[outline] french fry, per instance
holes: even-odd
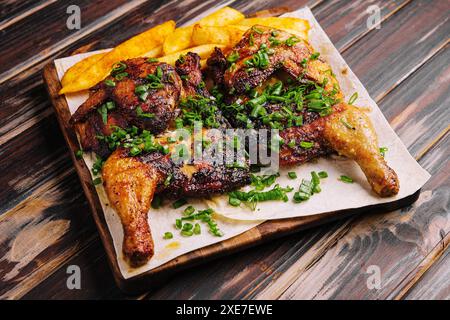
[[[148,57],[152,57],[152,50],[161,45],[166,37],[174,31],[175,27],[175,22],[171,20],[152,28],[122,43],[99,59],[96,63],[90,66],[85,70],[73,81],[62,88],[59,93],[61,94],[80,91],[90,88],[106,77],[115,63],[119,61],[137,57],[147,54]],[[156,50],[159,52],[162,50]]]
[[[260,25],[278,29],[286,31],[296,35],[306,40],[308,32],[310,28],[309,22],[307,20],[295,18],[287,17],[266,17],[264,18],[249,18],[241,20],[237,24],[241,26],[245,26],[250,27],[256,25]]]
[[[229,30],[225,27],[221,27],[203,26],[196,24],[193,28],[192,37],[192,41],[193,45],[198,46],[200,45],[213,43],[222,44],[226,46],[230,46],[231,42]]]
[[[232,24],[236,24],[245,18],[245,17],[242,13],[232,8],[228,7],[224,7],[199,20],[197,23],[204,26],[223,26]]]
[[[165,55],[171,54],[177,52],[195,45],[192,40],[192,35],[194,26],[188,26],[177,28],[172,34],[168,36],[164,43],[163,47],[163,51]],[[224,7],[201,19],[195,23],[201,26],[223,26],[231,24],[235,24],[244,19],[245,17],[242,13],[236,10],[229,7]],[[212,41],[211,43],[216,43],[218,42]]]
[[[103,52],[101,53],[95,54],[85,58],[82,60],[78,62],[67,70],[61,80],[61,83],[63,87],[74,81],[81,73],[101,59],[106,53],[107,52]]]
[[[192,34],[193,26],[188,26],[186,27],[182,27],[175,29],[175,31],[165,39],[163,46],[163,50],[164,54],[169,54],[180,51],[193,45],[191,39]]]
[[[201,58],[202,59],[207,59],[211,54],[214,50],[215,46],[222,49],[226,47],[224,45],[216,44],[204,44],[206,45],[202,45],[186,49],[175,53],[158,58],[159,63],[160,62],[164,62],[169,64],[174,65],[181,55],[185,55],[189,52],[197,53]]]

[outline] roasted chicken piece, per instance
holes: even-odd
[[[219,162],[213,157],[208,158],[207,152],[199,161],[193,157],[195,147],[192,141],[173,139],[170,131],[151,140],[154,145],[167,147],[168,153],[158,151],[144,152],[138,156],[130,156],[130,149],[118,148],[106,161],[102,170],[102,176],[106,192],[111,204],[116,210],[122,222],[124,230],[123,253],[133,267],[137,267],[148,261],[153,254],[153,241],[147,220],[151,202],[155,194],[163,192],[166,197],[177,198],[182,196],[193,197],[201,197],[228,192],[244,186],[250,182],[250,176],[248,165],[237,167],[225,165],[226,160],[244,164],[248,162],[245,158],[225,152]],[[175,63],[177,71],[183,78],[183,100],[189,99],[193,103],[202,100],[204,108],[212,109],[213,101],[208,99],[209,94],[207,90],[201,83],[203,82],[199,64],[200,60],[198,55],[190,53]],[[209,136],[206,129],[201,136],[209,139],[211,155],[214,151],[215,136]],[[214,116],[220,128],[224,125],[220,113],[213,112],[210,116]],[[176,155],[180,155],[180,147],[185,146],[183,153],[190,154],[182,161],[177,161]],[[180,103],[178,107],[189,108],[190,104]]]
[[[322,61],[307,42],[285,32],[256,25],[246,33],[241,41],[226,56],[217,48],[208,61],[211,75],[217,85],[224,87],[229,94],[227,98],[232,107],[230,112],[223,113],[234,126],[249,126],[255,128],[273,128],[280,129],[280,135],[284,142],[280,151],[280,164],[284,166],[304,163],[316,157],[336,152],[354,160],[359,164],[374,192],[383,197],[395,195],[399,190],[399,183],[397,175],[387,164],[379,152],[377,137],[370,120],[366,114],[356,107],[343,103],[338,103],[343,97],[336,80],[328,63]],[[291,81],[297,82],[298,86],[311,82],[318,90],[306,89],[300,93],[308,98],[305,103],[323,103],[322,115],[318,112],[312,112],[309,104],[298,109],[294,102],[288,105],[266,98],[270,93],[249,100],[248,93],[255,89],[260,89],[280,71],[286,73]],[[275,116],[283,108],[288,108],[287,117],[279,121],[271,121],[271,115]],[[286,119],[301,119],[299,126],[293,123],[286,127]],[[312,143],[311,147],[306,148],[301,145],[302,142]],[[237,116],[237,110],[242,113]]]
[[[383,197],[388,197],[397,194],[399,190],[399,180],[394,170],[389,167],[379,150],[377,137],[372,124],[368,116],[358,108],[344,103],[333,106],[333,113],[327,116],[318,118],[304,126],[287,128],[279,133],[285,142],[296,141],[291,147],[286,143],[280,147],[280,165],[285,166],[301,164],[314,158],[336,152],[356,161],[364,173],[374,192]],[[312,146],[306,149],[301,146],[302,141],[313,142]]]
[[[181,196],[196,197],[201,197],[228,192],[244,186],[250,182],[250,175],[248,167],[232,167],[226,166],[223,161],[220,165],[206,160],[198,161],[190,160],[182,162],[175,161],[172,155],[178,152],[173,152],[166,154],[159,152],[151,152],[135,157],[130,156],[128,149],[117,149],[106,161],[102,170],[102,176],[106,192],[112,206],[116,209],[124,228],[123,253],[133,267],[137,267],[147,262],[153,254],[153,241],[147,220],[151,202],[156,193],[163,193],[166,197],[177,198]],[[164,137],[160,137],[157,141],[163,144],[168,140]],[[179,143],[171,145],[172,150],[176,148]],[[191,143],[188,148],[193,152],[193,147]],[[241,159],[244,164],[245,159]]]
[[[277,70],[283,70],[293,78],[302,81],[312,81],[318,83],[326,82],[325,89],[330,91],[339,86],[332,74],[330,66],[319,58],[309,43],[287,32],[267,27],[257,25],[248,30],[226,58],[217,48],[207,63],[212,69],[213,77],[217,83],[221,83],[233,94],[242,94],[264,82]],[[339,91],[338,98],[342,97]]]
[[[133,125],[139,128],[148,130],[153,133],[159,133],[166,130],[176,115],[176,109],[180,97],[184,94],[181,80],[172,66],[143,58],[137,58],[124,61],[117,64],[111,75],[91,89],[89,98],[82,104],[72,116],[71,120],[80,137],[81,143],[85,150],[92,150],[101,154],[105,155],[105,146],[95,139],[96,136],[111,133],[110,125],[117,125],[121,127],[128,125]],[[103,124],[99,123],[98,119],[103,119]]]

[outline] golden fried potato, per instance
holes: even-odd
[[[214,43],[221,44],[228,46],[230,45],[231,41],[229,32],[226,27],[202,26],[198,24],[193,26],[192,38],[192,42],[195,46]]]
[[[192,46],[191,35],[192,37],[193,26],[188,26],[186,27],[182,27],[175,29],[175,31],[165,39],[163,46],[163,54],[169,54],[180,51],[191,46]]]
[[[103,53],[99,53],[89,56],[78,62],[67,70],[64,75],[61,81],[62,86],[66,86],[77,78],[81,73],[101,59],[107,52],[101,52]]]
[[[202,45],[186,49],[175,53],[158,58],[158,61],[167,63],[173,65],[175,64],[176,60],[178,60],[181,55],[185,55],[189,52],[197,53],[202,59],[207,59],[211,54],[214,50],[215,46],[222,49],[226,47],[224,45],[216,44],[204,44],[206,45]]]
[[[263,18],[249,18],[241,20],[236,24],[243,26],[251,27],[255,25],[260,25],[274,28],[286,31],[296,35],[304,39],[307,39],[307,35],[310,28],[309,22],[307,20],[295,18],[287,17],[265,17]]]
[[[245,18],[244,14],[232,8],[228,7],[224,7],[199,20],[197,23],[204,26],[223,26],[232,24],[236,24]]]
[[[141,56],[145,54],[149,57],[153,57],[154,52],[152,50],[163,44],[165,38],[175,30],[175,22],[171,20],[152,28],[122,43],[106,54],[95,63],[90,66],[85,70],[73,81],[65,86],[60,90],[60,94],[80,91],[90,88],[105,78],[109,73],[113,65],[119,61]],[[162,52],[159,48],[156,52]]]
[[[192,41],[194,45],[198,45],[214,43],[221,44],[227,47],[233,47],[242,37],[249,27],[245,26],[232,25],[219,27],[207,26],[195,25],[192,36]]]
[[[192,38],[194,26],[179,27],[170,35],[166,39],[163,46],[163,51],[165,55],[175,53],[192,46],[199,45],[193,42]],[[237,23],[245,18],[243,14],[236,10],[229,7],[224,7],[201,19],[195,25],[206,26],[223,26]],[[221,43],[214,41],[203,42],[199,44],[212,43]]]

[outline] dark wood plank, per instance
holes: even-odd
[[[427,300],[450,300],[450,286],[449,282],[450,276],[450,248],[448,245],[447,248],[439,258],[412,289],[404,298],[408,300],[416,300],[420,299]]]
[[[377,5],[380,11],[380,25],[384,27],[383,23],[393,15],[412,1],[410,0],[395,0],[393,1],[370,2],[364,1],[325,1],[321,3],[315,8],[314,13],[317,20],[321,22],[321,26],[326,30],[333,30],[334,32],[329,34],[330,38],[334,45],[344,51],[354,43],[363,37],[373,29],[380,26],[375,24],[369,28],[366,23],[369,17],[367,10],[370,5]]]
[[[305,299],[384,299],[395,298],[401,289],[399,285],[405,277],[415,278],[411,273],[441,240],[440,230],[447,234],[450,230],[450,214],[448,210],[448,203],[450,188],[448,174],[450,167],[448,162],[449,150],[442,150],[442,145],[436,145],[420,163],[434,175],[424,187],[421,196],[413,206],[386,214],[376,214],[359,218],[334,239],[332,246],[323,251],[323,256],[316,260],[299,259],[288,270],[255,297],[260,298]],[[367,285],[368,267],[373,265],[378,266],[381,272],[381,289],[369,289]]]
[[[12,0],[8,1],[5,1],[0,8],[0,25],[3,25],[7,21],[11,19],[16,18],[22,14],[24,14],[27,12],[32,11],[34,7],[38,6],[38,9],[44,5],[55,0],[47,1],[39,1],[37,4],[36,1],[30,0]]]
[[[416,0],[406,6],[381,25],[381,29],[375,29],[343,53],[344,58],[366,87],[373,98],[379,100],[397,85],[405,79],[433,55],[448,43],[448,35],[450,31],[450,23],[448,15],[450,8],[450,1],[435,1],[431,6],[429,1],[423,0]]]
[[[69,30],[66,24],[68,16],[67,11],[67,7],[73,3],[69,1],[58,1],[44,7],[30,15],[8,26],[2,30],[2,40],[0,44],[0,52],[2,52],[2,63],[0,66],[0,82],[7,80],[13,75],[21,72],[47,56],[54,54],[69,44],[75,41],[86,33],[96,30],[120,17],[130,10],[134,8],[139,4],[142,4],[142,0],[129,2],[124,0],[102,0],[94,2],[86,0],[77,1],[76,5],[80,8],[81,30]]]

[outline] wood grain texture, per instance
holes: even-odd
[[[7,176],[2,180],[6,190],[0,197],[7,196],[0,213],[4,213],[16,208],[28,198],[50,189],[56,190],[65,188],[65,184],[76,185],[78,180],[71,166],[68,152],[63,142],[39,75],[42,66],[56,56],[51,55],[38,61],[0,86],[0,154],[9,156],[0,164],[7,165]],[[10,297],[20,297],[30,291],[26,297],[92,297],[123,297],[113,283],[111,273],[98,271],[107,269],[105,255],[97,236],[85,202],[79,200],[76,206],[70,205],[64,195],[58,203],[54,202],[47,207],[43,204],[30,202],[42,218],[46,217],[48,221],[61,219],[63,212],[67,212],[66,219],[70,220],[70,228],[53,244],[49,244],[37,257],[43,264],[29,263],[26,268],[35,276],[31,283],[21,283],[19,276],[7,282]],[[438,11],[430,9],[424,13],[417,9],[405,19],[386,25],[389,21],[401,15],[404,10],[417,7],[417,1],[382,1],[383,20],[381,30],[368,31],[365,27],[365,1],[313,1],[315,14],[335,43],[348,54],[354,50],[354,43],[360,51],[370,44],[364,44],[368,36],[381,32],[377,40],[382,43],[382,37],[395,32],[399,22],[403,23],[402,32],[396,32],[392,39],[406,37],[406,42],[401,42],[395,51],[401,53],[400,72],[397,78],[388,71],[393,65],[390,54],[380,55],[380,51],[394,51],[386,47],[370,56],[380,63],[387,59],[386,72],[381,72],[376,79],[362,80],[367,86],[382,85],[377,90],[379,96],[388,99],[393,88],[418,69],[428,66],[426,61],[442,47],[447,20],[442,24],[442,14],[434,16]],[[319,248],[326,248],[331,245],[336,233],[342,233],[348,220],[307,231],[246,251],[245,256],[237,255],[208,264],[206,268],[195,268],[179,274],[163,288],[151,293],[149,297],[225,297],[253,297],[275,278],[279,278],[296,260],[305,255],[316,261],[324,251],[315,251],[314,242],[329,243]],[[149,24],[172,17],[182,18],[184,22],[214,5],[212,1],[194,1],[172,2],[162,5],[157,1],[151,1],[138,9],[132,10],[113,22],[65,46],[55,54],[62,56],[78,50],[83,51],[111,46],[131,35],[147,28]],[[392,108],[381,106],[391,119],[399,117],[398,130],[406,129],[417,121],[416,112],[426,117],[428,110],[437,116],[439,112],[435,107],[431,107],[433,99],[423,99],[427,107],[422,108],[423,104],[410,108],[406,117],[401,103]],[[421,126],[420,147],[413,142],[407,144],[412,150],[426,156],[430,148],[446,134],[441,129],[445,118],[427,117],[435,126]],[[65,284],[65,267],[74,262],[81,265],[86,280],[81,291],[67,290]],[[249,12],[281,4],[274,1],[237,1],[238,8],[244,8]],[[359,65],[358,76],[362,77],[375,69],[364,65],[365,57],[372,50],[367,50],[351,60],[345,57],[352,67]],[[199,283],[198,279],[205,283],[214,283],[219,290],[213,292],[206,286],[194,290]],[[53,182],[56,177],[67,170],[72,179]],[[75,225],[84,230],[76,240],[77,246],[71,251],[76,232]],[[435,63],[427,79],[433,79],[434,72],[438,72],[439,64]],[[1,243],[6,253],[13,237]],[[444,104],[447,99],[444,91],[436,92]],[[292,5],[302,6],[304,2],[288,1]],[[16,144],[20,145],[20,152],[14,157]],[[354,26],[346,32],[342,32],[346,25]],[[407,101],[406,97],[397,94],[397,99]],[[421,17],[428,17],[428,22],[419,22]],[[416,50],[414,43],[423,37]],[[407,23],[411,23],[413,32],[409,32]],[[24,222],[17,230],[27,228]],[[340,10],[341,14],[333,15],[335,9]],[[403,132],[402,139],[410,135]],[[20,210],[29,210],[27,205]],[[402,50],[403,46],[413,50]],[[10,262],[9,269],[15,264]],[[73,192],[81,190],[79,186]],[[8,219],[15,220],[9,214]],[[186,291],[180,292],[181,286]]]
[[[450,277],[450,248],[447,244],[447,249],[443,253],[433,264],[423,277],[404,298],[408,300],[426,299],[427,300],[435,299],[442,300],[450,300],[450,287],[448,280]]]
[[[347,297],[358,298],[394,298],[396,293],[421,269],[415,269],[441,241],[441,232],[445,235],[450,232],[450,218],[448,197],[450,192],[448,162],[449,152],[444,146],[449,142],[443,139],[424,156],[420,149],[412,147],[423,143],[422,139],[427,140],[429,144],[433,144],[433,138],[441,131],[447,132],[448,121],[438,122],[443,112],[445,117],[449,88],[448,81],[436,80],[449,75],[445,69],[435,70],[436,66],[443,66],[448,59],[448,48],[446,48],[398,87],[385,99],[381,102],[381,107],[389,105],[388,110],[400,112],[394,116],[394,112],[388,112],[392,124],[413,154],[421,158],[420,163],[434,176],[423,188],[422,198],[412,207],[385,215],[361,217],[352,222],[352,226],[336,238],[334,247],[313,265],[309,265],[306,272],[300,271],[306,262],[301,263],[299,259],[291,270],[282,275],[283,279],[276,281],[262,292],[258,297],[305,298],[336,298],[343,299]],[[372,264],[378,265],[385,276],[386,285],[380,290],[369,290],[364,279],[367,279],[366,268]],[[410,134],[420,132],[420,139],[409,139]],[[422,102],[414,105],[404,104],[409,100]],[[408,123],[410,130],[406,131],[398,130]]]

